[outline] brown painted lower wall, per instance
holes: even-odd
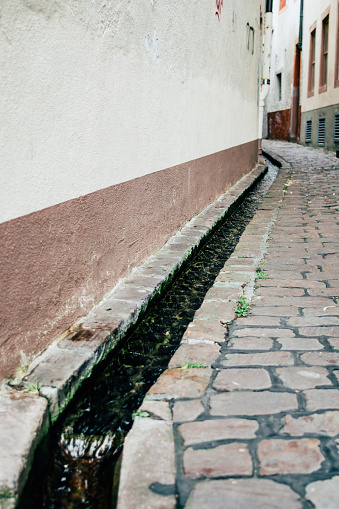
[[[122,278],[128,275],[133,268],[139,265],[151,254],[157,251],[166,241],[190,219],[213,201],[252,169],[256,165],[258,141],[242,145],[89,194],[85,196],[0,224],[0,274],[1,284],[0,303],[1,347],[0,378],[11,376],[19,365],[39,353],[95,304]]]
[[[288,141],[290,121],[291,109],[287,109],[285,110],[275,111],[267,114],[268,136],[269,139],[275,139]]]

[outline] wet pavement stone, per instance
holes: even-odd
[[[195,316],[195,320],[204,320],[217,321],[219,324],[221,320],[225,322],[232,321],[235,317],[234,308],[236,303],[230,302],[213,302],[208,301],[203,303],[201,307],[196,311]]]
[[[301,509],[302,505],[297,494],[292,489],[285,485],[269,480],[252,478],[254,479],[212,480],[197,484],[187,502],[184,509],[239,509],[243,508],[260,509]]]
[[[185,451],[183,460],[185,473],[188,478],[195,479],[204,477],[213,478],[236,476],[251,476],[253,469],[251,456],[245,443],[237,442],[225,445],[221,445],[210,449],[196,449],[190,448]]]
[[[175,401],[172,411],[173,413],[173,422],[180,422],[193,421],[197,419],[205,410],[203,405],[199,399],[195,399],[195,400]]]
[[[339,408],[339,390],[331,388],[327,390],[325,389],[318,389],[306,390],[304,393],[306,400],[306,409],[309,411],[314,411],[324,409],[334,409]]]
[[[271,366],[290,365],[294,365],[294,359],[290,352],[272,351],[273,352],[247,353],[244,354],[240,353],[236,353],[228,354],[225,360],[221,361],[222,365],[226,367],[245,366]]]
[[[6,507],[16,507],[15,501],[23,488],[29,472],[32,466],[33,456],[40,439],[47,432],[48,426],[48,415],[47,400],[31,393],[19,392],[9,388],[4,387],[0,392],[0,449],[1,453],[0,466],[0,508],[7,498],[8,503]],[[18,476],[18,471],[22,473]]]
[[[339,476],[335,476],[330,479],[323,480],[314,482],[310,484],[306,487],[306,498],[311,501],[316,509],[334,509],[339,505],[337,505],[339,489]]]
[[[181,367],[185,365],[192,365],[201,363],[202,365],[209,366],[219,357],[220,351],[220,346],[214,343],[213,344],[201,343],[197,343],[195,344],[185,344],[181,345],[172,358],[169,363],[169,367],[172,368]]]
[[[197,340],[217,342],[217,343],[225,341],[225,335],[227,331],[222,325],[219,321],[195,320],[190,323],[183,336],[183,341],[190,340],[190,339]]]
[[[339,435],[339,411],[328,411],[323,413],[310,414],[305,416],[295,418],[289,415],[285,416],[285,426],[281,429],[280,433],[286,433],[293,436],[301,436],[307,434],[330,436],[331,437]]]
[[[276,392],[265,391],[259,392],[244,391],[240,392],[224,393],[210,396],[210,414],[216,416],[229,416],[236,415],[240,416],[245,415],[251,416],[260,415],[269,415],[298,409],[297,399],[295,394]]]
[[[230,351],[237,350],[270,350],[273,346],[273,340],[268,338],[242,337],[239,338],[235,337],[230,340],[228,347]]]
[[[160,507],[164,509],[173,509],[177,506],[174,488],[175,482],[175,465],[174,442],[172,427],[168,421],[142,417],[136,417],[134,426],[125,441],[119,486],[119,495],[117,509],[133,509],[137,507],[141,509],[155,509]],[[163,486],[172,487],[169,493],[163,494],[155,489],[152,490],[152,486]],[[155,463],[157,468],[152,468]]]
[[[179,368],[177,369],[168,369],[162,373],[155,384],[150,389],[147,394],[149,397],[156,396],[163,399],[182,398],[195,398],[200,397],[205,393],[213,370],[206,368],[191,368],[183,369]]]
[[[258,447],[258,457],[260,465],[260,475],[307,474],[312,473],[320,469],[322,463],[325,459],[320,449],[320,444],[319,440],[313,438],[311,439],[287,440],[278,439],[266,440],[262,440]]]
[[[321,352],[313,353],[315,352],[305,353],[300,356],[302,362],[309,365],[328,366],[339,366],[339,352],[331,352],[325,351],[327,352]]]
[[[229,369],[221,370],[217,375],[213,383],[213,388],[221,392],[224,391],[249,390],[249,389],[256,390],[271,388],[272,383],[269,374],[266,370],[261,368],[243,369],[236,369],[233,368]]]
[[[252,328],[248,328],[244,328],[236,329],[233,334],[233,336],[238,337],[250,336],[263,337],[294,337],[295,335],[292,330],[281,328],[257,328],[259,327]]]
[[[259,426],[255,420],[243,419],[235,419],[224,419],[200,421],[187,423],[180,426],[179,431],[184,441],[184,445],[187,446],[207,442],[212,442],[220,440],[237,439],[246,439],[255,438]]]
[[[318,339],[314,338],[282,338],[278,337],[277,341],[281,346],[281,350],[288,350],[292,351],[297,350],[321,350],[325,347],[320,343]]]
[[[298,366],[298,367],[281,368],[277,368],[276,371],[277,376],[280,378],[284,386],[293,389],[311,389],[320,386],[327,385],[332,386],[332,383],[328,377],[329,373],[325,368],[313,367],[311,368]]]

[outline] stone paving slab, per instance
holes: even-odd
[[[175,509],[176,505],[175,488],[175,461],[173,432],[171,422],[144,417],[136,417],[133,428],[125,440],[120,478],[119,495],[117,509],[133,509],[137,507],[143,509]]]
[[[274,482],[270,480],[258,479],[232,479],[228,480],[221,480],[207,481],[197,484],[186,504],[185,509],[222,509],[238,509],[242,508],[261,509],[301,509],[302,505],[297,494],[291,490],[288,486]]]
[[[34,451],[42,437],[47,432],[48,426],[48,419],[47,400],[32,393],[21,392],[5,387],[0,392],[0,449],[1,453],[0,460],[0,506],[9,507],[14,507],[17,498],[21,493],[31,467]]]
[[[156,396],[163,401],[169,401],[172,413],[176,458],[177,507],[192,509],[238,509],[242,508],[261,509],[336,509],[339,505],[339,353],[338,292],[339,218],[337,200],[339,193],[339,161],[333,154],[282,142],[268,142],[263,146],[282,169],[253,219],[246,229],[235,251],[225,265],[185,334],[182,345],[145,400]],[[251,313],[244,318],[225,317],[223,311],[243,292],[251,301]],[[183,370],[176,367],[192,346],[192,351],[206,352],[206,368]],[[212,360],[211,345],[221,348],[218,356]],[[259,265],[266,275],[264,279],[259,278],[256,269]],[[192,389],[192,379],[196,376],[200,378],[198,386]],[[203,362],[202,355],[194,354],[193,359]],[[219,321],[228,327],[221,330]]]
[[[186,365],[202,364],[203,367],[211,366],[212,363],[219,357],[220,349],[218,345],[214,343],[210,344],[204,343],[197,343],[193,344],[184,344],[180,346],[173,356],[169,364],[169,368],[182,367]]]
[[[202,396],[206,391],[212,373],[212,369],[192,368],[180,369],[168,369],[161,374],[157,381],[148,392],[146,397],[155,399],[159,398],[167,400],[169,399],[184,398],[196,398]]]

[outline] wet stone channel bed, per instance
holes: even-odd
[[[186,270],[179,275],[163,297],[156,302],[143,320],[122,344],[119,351],[114,351],[110,356],[83,385],[72,403],[53,427],[40,446],[33,465],[31,475],[20,501],[19,509],[36,508],[82,508],[109,509],[115,506],[114,474],[122,450],[124,438],[133,424],[133,413],[140,406],[147,391],[166,368],[170,359],[180,344],[184,332],[224,264],[234,250],[246,226],[252,218],[277,175],[277,168],[267,161],[268,171],[240,205],[224,222],[190,263]]]

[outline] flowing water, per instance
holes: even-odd
[[[232,253],[243,231],[253,216],[276,176],[278,169],[268,162],[269,170],[233,214],[224,222],[190,263],[186,270],[178,276],[165,295],[152,305],[151,309],[136,329],[122,344],[119,351],[112,352],[109,357],[83,385],[72,403],[51,430],[41,445],[32,469],[32,474],[21,500],[20,509],[34,508],[63,509],[87,508],[96,509],[110,509],[114,507],[113,479],[115,468],[123,446],[123,441],[133,422],[132,414],[140,405],[147,391],[166,368],[170,358],[178,347],[185,331],[225,262]]]

